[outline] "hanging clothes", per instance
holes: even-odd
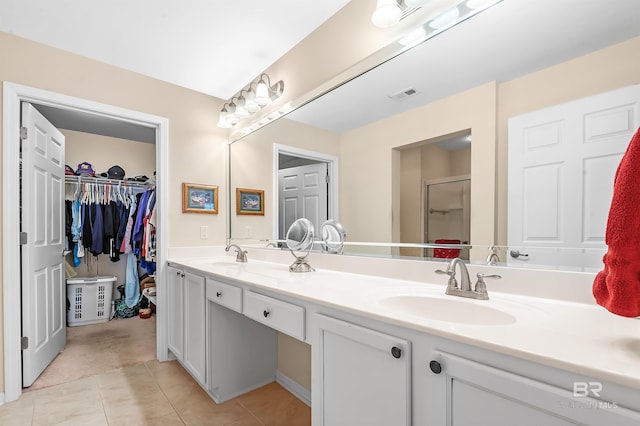
[[[130,198],[130,210],[123,238],[121,247],[119,252],[126,254],[133,252],[133,248],[131,244],[131,238],[133,227],[134,219],[137,208],[137,198],[134,194]]]
[[[77,186],[75,193],[68,188],[65,198],[65,233],[69,247],[73,247],[74,266],[78,267],[86,249],[95,256],[106,253],[113,262],[119,261],[121,254],[127,254],[125,296],[127,307],[133,307],[139,302],[140,296],[138,277],[139,266],[151,273],[155,272],[155,228],[151,221],[155,204],[155,187],[140,190],[140,186],[133,188],[125,183],[115,186],[111,183],[83,182],[78,177],[78,181],[66,182]],[[87,256],[87,262],[91,257]]]
[[[96,256],[103,253],[103,240],[104,236],[103,217],[103,206],[100,204],[94,204],[89,206],[94,214],[93,218],[93,222],[91,223],[92,237],[91,251],[94,256]]]
[[[133,250],[134,254],[139,255],[141,254],[141,249],[144,230],[144,219],[146,215],[146,211],[149,199],[153,190],[148,190],[143,193],[139,202],[132,236],[132,242]]]

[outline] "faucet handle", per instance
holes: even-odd
[[[448,284],[447,287],[447,291],[449,290],[458,289],[458,285],[457,281],[455,277],[455,270],[450,270],[448,269],[445,271],[439,269],[434,271],[435,273],[440,274],[444,274],[449,276]]]
[[[488,299],[488,295],[485,282],[484,283],[484,278],[488,278],[499,279],[501,278],[501,275],[497,274],[491,274],[477,273],[477,282],[476,282],[474,291],[479,294],[486,296],[486,299]]]
[[[235,251],[237,252],[236,262],[241,262],[246,263],[247,261],[247,253],[249,253],[245,250],[240,249]]]

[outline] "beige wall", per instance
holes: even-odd
[[[485,202],[494,198],[494,163],[496,83],[489,83],[413,110],[373,123],[343,134],[341,140],[341,205],[340,218],[351,240],[382,242],[399,240],[393,230],[400,217],[393,205],[393,157],[395,148],[465,130],[471,130],[472,137],[471,176],[473,187],[471,202],[471,239],[479,244],[491,244],[493,240],[494,224],[493,207]],[[373,209],[371,200],[375,201]]]
[[[311,347],[310,345],[282,333],[278,333],[278,370],[283,373],[288,377],[304,387],[308,390],[311,390]]]
[[[169,246],[190,246],[220,244],[225,242],[227,203],[221,204],[219,215],[205,215],[183,214],[181,210],[181,181],[219,185],[221,201],[226,199],[226,133],[216,127],[217,117],[223,102],[215,98],[82,57],[26,40],[4,33],[0,33],[0,80],[11,82],[169,118],[169,182],[168,195],[170,232],[168,238]],[[206,240],[199,240],[199,225],[208,225],[210,238]],[[4,372],[3,357],[4,349],[0,347],[0,375]],[[2,267],[17,267],[17,265],[2,265]],[[4,379],[0,376],[0,382],[4,384]],[[3,316],[0,310],[0,322]]]
[[[507,242],[507,170],[508,119],[514,116],[623,87],[640,83],[640,36],[627,41],[525,76],[502,84],[498,85],[497,160],[497,220],[498,224],[497,243],[504,246]]]
[[[96,173],[106,172],[113,165],[120,165],[125,170],[125,178],[140,175],[145,175],[151,178],[156,169],[155,144],[147,143],[80,132],[64,129],[59,129],[65,136],[65,162],[75,170],[80,162],[86,161],[91,163]]]

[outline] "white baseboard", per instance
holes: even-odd
[[[0,406],[4,405],[6,401],[5,397],[5,393],[3,392],[1,392],[0,395]]]
[[[278,383],[308,406],[311,406],[311,392],[307,389],[278,370],[276,373],[276,382]]]

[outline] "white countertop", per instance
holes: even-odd
[[[291,274],[286,264],[249,259],[248,263],[236,263],[233,256],[214,256],[205,258],[171,258],[169,262],[207,273],[229,278],[263,289],[403,327],[435,335],[602,380],[640,389],[640,320],[615,316],[597,305],[525,296],[491,290],[491,283],[486,279],[490,300],[474,300],[444,295],[446,277],[434,284],[424,282],[386,278],[316,268],[316,273]],[[442,315],[450,317],[445,321],[435,319],[440,314],[434,313],[432,318],[423,317],[421,307],[412,314],[410,309],[401,309],[391,306],[393,298],[404,295],[423,296],[440,299],[442,304],[463,303],[465,308],[460,315],[443,310]],[[485,308],[497,310],[484,313]]]

